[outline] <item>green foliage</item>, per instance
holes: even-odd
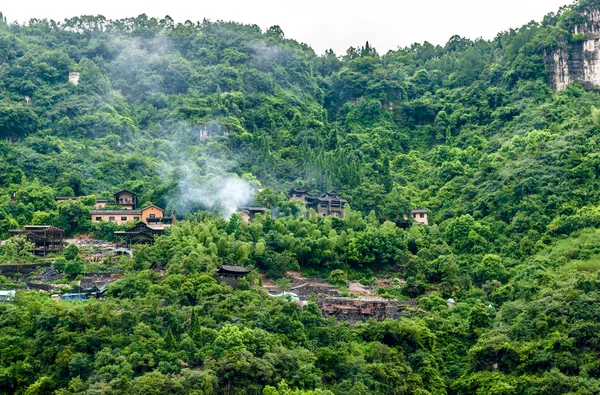
[[[337,269],[332,271],[331,272],[328,277],[327,280],[330,284],[338,286],[347,286],[348,284],[348,278],[346,273],[342,270]]]
[[[59,226],[70,235],[85,233],[110,241],[124,226],[90,221],[94,201],[124,187],[136,191],[143,206],[152,203],[188,217],[150,247],[137,247],[134,258],[121,257],[116,265],[125,273],[109,287],[104,300],[75,303],[52,301],[37,292],[20,292],[14,304],[0,304],[0,393],[262,394],[507,394],[600,393],[598,328],[600,193],[600,95],[576,82],[560,92],[552,92],[547,83],[553,50],[579,48],[584,37],[579,29],[598,1],[585,0],[487,41],[452,36],[446,45],[416,44],[380,55],[369,43],[338,56],[330,50],[318,57],[311,48],[286,37],[279,25],[262,32],[257,26],[225,22],[177,23],[144,15],[115,21],[99,16],[74,17],[61,23],[35,19],[25,24],[8,24],[0,14],[0,231],[2,260],[19,263],[35,259],[25,238],[8,238],[8,230],[31,224]],[[362,277],[387,297],[416,300],[403,319],[346,325],[325,318],[313,302],[300,307],[257,291],[262,271],[288,291],[290,270],[310,271],[341,287]],[[234,174],[259,191],[251,204],[269,207],[271,213],[246,224],[237,214],[224,221],[202,199],[190,203],[189,185]],[[323,218],[283,195],[292,187],[302,187],[315,194],[335,188],[348,199],[343,218]],[[223,264],[257,269],[234,289],[215,280],[214,269]],[[85,270],[73,245],[53,265],[74,280]],[[410,210],[428,208],[430,227],[411,224]],[[153,261],[166,264],[165,278],[147,269]],[[79,85],[68,83],[69,72],[80,72]],[[76,200],[55,201],[55,195],[84,196]],[[374,277],[390,277],[390,288],[375,281]],[[14,279],[2,278],[2,286],[12,286]]]
[[[25,262],[32,261],[33,257],[30,250],[34,248],[35,244],[29,241],[23,236],[16,236],[10,238],[3,243],[2,248],[2,255],[4,261],[15,262]]]

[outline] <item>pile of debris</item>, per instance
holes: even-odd
[[[40,273],[32,277],[30,280],[37,282],[46,283],[52,283],[64,277],[64,274],[58,272],[51,266],[44,268]]]

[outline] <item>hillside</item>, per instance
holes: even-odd
[[[318,55],[274,26],[264,32],[256,25],[209,21],[177,23],[145,16],[113,21],[100,16],[80,16],[61,22],[34,19],[25,25],[0,23],[0,239],[8,239],[8,230],[31,224],[59,226],[70,236],[88,232],[109,239],[118,226],[90,222],[94,198],[109,198],[121,188],[137,192],[140,206],[154,204],[187,219],[130,258],[109,259],[104,264],[123,273],[101,300],[78,303],[58,302],[36,292],[20,292],[15,303],[0,306],[0,393],[39,394],[169,393],[228,394],[591,394],[600,392],[598,325],[600,292],[598,249],[600,218],[600,46],[600,0],[582,0],[536,22],[501,33],[490,41],[451,37],[445,47],[423,43],[381,54],[367,43],[343,53]],[[301,307],[266,295],[257,271],[279,280],[293,270],[348,286],[348,279],[370,285],[378,296],[415,303],[414,312],[400,319],[345,324],[326,317],[313,302]],[[318,194],[335,189],[351,202],[344,218],[320,218],[289,201],[285,193],[296,186]],[[249,280],[233,288],[216,281],[214,271],[221,265],[240,265],[256,270]],[[53,266],[71,286],[82,274],[81,253],[72,252],[54,258]],[[230,212],[240,205],[268,206],[272,212],[246,224]],[[396,226],[411,209],[429,209],[430,226]],[[12,238],[2,249],[1,261],[32,260]],[[18,286],[19,279],[0,276],[0,288]],[[147,269],[154,261],[165,265],[165,278]],[[56,202],[56,195],[88,197]],[[375,285],[385,278],[391,286]]]

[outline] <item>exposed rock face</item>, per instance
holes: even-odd
[[[77,85],[79,84],[80,74],[79,72],[70,72],[69,75],[69,82],[75,85]]]
[[[559,91],[564,89],[571,83],[575,81],[600,87],[600,9],[588,9],[583,12],[586,18],[586,22],[580,25],[575,26],[572,32],[574,35],[583,34],[584,40],[575,44],[568,45],[567,43],[556,49],[550,56],[546,55],[546,62],[549,67],[549,81],[554,90]]]

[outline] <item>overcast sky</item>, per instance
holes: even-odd
[[[429,41],[434,44],[444,44],[451,36],[456,34],[473,39],[480,37],[491,39],[499,32],[512,28],[517,28],[532,20],[540,21],[547,13],[556,11],[562,6],[568,4],[573,0],[376,0],[367,1],[347,0],[216,0],[212,1],[174,0],[32,0],[26,1],[0,0],[0,11],[11,21],[23,22],[33,18],[47,18],[60,21],[71,16],[100,14],[112,19],[136,16],[143,13],[160,18],[169,15],[177,22],[194,21],[205,19],[234,21],[259,25],[264,30],[273,25],[279,25],[287,37],[309,44],[318,54],[331,47],[338,55],[346,52],[347,47],[363,45],[367,40],[381,53],[417,42]]]

